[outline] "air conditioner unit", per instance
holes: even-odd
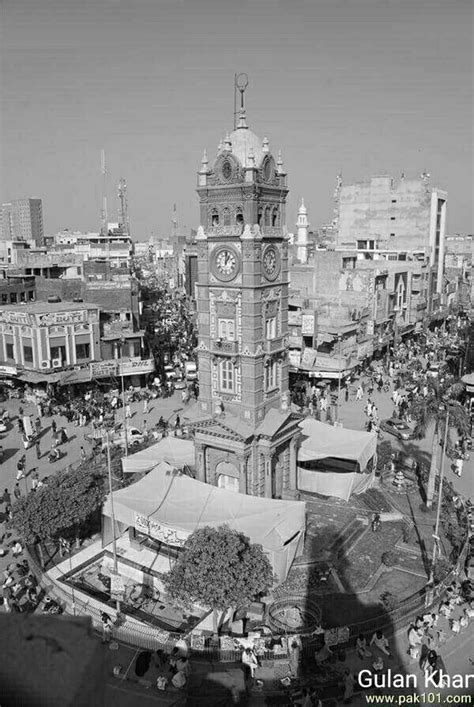
[[[41,369],[45,369],[50,368],[51,364],[49,360],[43,360],[42,362],[41,360],[40,367]]]
[[[57,359],[52,359],[52,367],[55,368],[61,368],[62,366],[62,362],[60,358],[55,358]]]

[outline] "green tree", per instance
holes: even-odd
[[[434,498],[440,443],[444,436],[447,412],[449,413],[448,438],[451,430],[456,429],[461,436],[469,432],[469,416],[464,407],[459,403],[459,399],[462,394],[464,388],[461,382],[443,381],[429,376],[427,380],[428,393],[426,397],[417,396],[410,407],[410,415],[415,422],[415,437],[419,439],[424,438],[429,429],[433,428],[431,459],[426,495],[426,507],[431,509]]]
[[[105,499],[105,491],[103,477],[97,470],[81,466],[76,470],[60,472],[48,478],[47,484],[25,497],[21,497],[12,507],[12,525],[19,532],[26,543],[30,544],[47,540],[56,541],[61,537],[82,538],[91,530],[91,525]]]
[[[260,545],[252,545],[245,535],[224,525],[218,528],[206,527],[194,531],[187,540],[183,550],[173,568],[163,579],[165,586],[171,596],[187,605],[196,602],[213,609],[214,633],[218,634],[218,612],[248,604],[258,596],[267,592],[273,582],[272,568]]]

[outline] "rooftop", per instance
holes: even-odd
[[[45,302],[37,302],[21,303],[13,305],[8,305],[0,306],[0,313],[7,311],[24,312],[31,314],[39,314],[55,312],[90,310],[98,310],[98,305],[90,303],[62,301],[53,303]]]

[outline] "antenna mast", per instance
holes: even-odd
[[[119,207],[118,213],[119,219],[119,227],[130,236],[130,227],[128,215],[128,210],[127,187],[126,181],[122,176],[119,181],[118,189]]]
[[[106,166],[105,150],[102,148],[101,155],[101,161],[102,183],[102,199],[101,222],[101,233],[106,236],[108,229],[107,199],[106,192],[106,177],[107,173]]]

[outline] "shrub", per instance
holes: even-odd
[[[387,590],[380,595],[380,599],[382,604],[387,611],[392,611],[396,608],[398,604],[398,600],[396,596],[391,592]]]
[[[382,562],[385,566],[390,567],[395,566],[398,562],[398,556],[396,552],[392,551],[388,551],[383,553],[382,558]]]

